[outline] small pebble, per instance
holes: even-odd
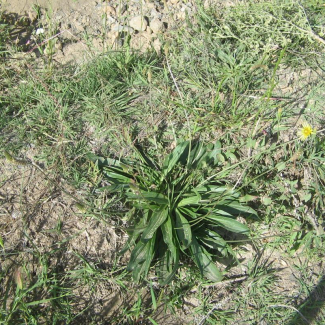
[[[157,34],[163,30],[164,26],[161,20],[157,18],[154,18],[150,23],[150,27],[153,33]]]
[[[153,47],[155,50],[158,56],[159,55],[161,54],[161,49],[162,45],[161,41],[157,38],[153,43]]]
[[[147,27],[148,24],[146,19],[142,16],[141,15],[131,18],[131,19],[129,23],[129,26],[138,31],[145,31]]]
[[[55,48],[59,50],[62,50],[63,47],[62,42],[58,41],[55,43]]]
[[[103,5],[105,6],[101,6],[103,7],[101,8],[103,12],[107,15],[115,16],[116,15],[116,11],[114,7],[107,5]]]
[[[124,26],[118,24],[114,24],[113,26],[112,24],[112,31],[121,32],[133,33],[134,29],[132,27]]]

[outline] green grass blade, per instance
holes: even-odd
[[[150,291],[151,295],[152,303],[153,310],[156,310],[157,308],[157,306],[156,297],[153,289],[152,282],[150,282]]]
[[[153,325],[157,325],[159,324],[150,317],[148,317],[148,319]]]

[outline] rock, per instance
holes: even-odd
[[[170,3],[175,5],[176,4],[180,1],[178,0],[170,0]]]
[[[184,21],[186,18],[186,12],[184,11],[180,11],[182,12],[178,12],[176,15],[176,19],[181,20],[179,21]]]
[[[156,5],[155,4],[155,3],[150,2],[148,3],[147,4],[147,8],[150,9],[154,9]]]
[[[162,44],[158,38],[153,42],[153,47],[155,50],[158,56],[161,54],[161,50]]]
[[[148,24],[146,19],[142,16],[141,15],[131,18],[131,19],[129,23],[129,26],[138,31],[145,31],[147,27]]]
[[[149,35],[153,34],[152,33],[152,28],[151,30],[150,26],[147,26],[146,33]]]
[[[84,27],[79,21],[75,21],[74,27],[78,30],[76,31],[83,32],[84,32]]]
[[[115,16],[116,15],[116,11],[114,7],[107,5],[103,5],[101,9],[102,9],[103,12],[107,15]]]
[[[121,32],[125,32],[130,33],[130,34],[134,32],[134,29],[131,27],[120,25],[117,23],[115,24],[113,24],[111,29],[112,31]]]
[[[154,18],[150,23],[150,27],[153,33],[157,34],[162,31],[164,27],[163,23],[160,19],[156,18]]]
[[[149,40],[143,35],[143,32],[142,34],[138,34],[131,38],[130,42],[130,46],[135,49],[139,50],[142,52],[144,52],[149,48],[150,44]]]
[[[162,14],[155,9],[152,9],[150,13],[150,16],[154,18],[158,18],[160,19],[162,18]]]
[[[151,41],[153,37],[157,36],[156,35],[149,32],[148,29],[150,30],[150,29],[148,26],[147,29],[145,32],[142,32],[142,36],[146,38],[147,40]]]
[[[55,48],[58,50],[62,50],[63,47],[62,42],[58,41],[55,43]]]

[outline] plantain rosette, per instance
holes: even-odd
[[[253,209],[240,203],[240,193],[224,185],[217,184],[215,178],[205,176],[210,167],[217,166],[221,154],[220,141],[213,145],[205,146],[200,142],[185,141],[177,145],[175,149],[168,155],[161,167],[138,148],[140,163],[127,163],[112,159],[103,159],[99,160],[105,175],[111,184],[104,189],[114,193],[121,193],[131,205],[128,221],[129,227],[128,231],[129,237],[127,243],[120,253],[125,253],[128,249],[132,250],[127,269],[133,273],[134,280],[138,281],[146,277],[151,266],[155,265],[158,277],[162,284],[167,284],[172,280],[178,270],[181,257],[189,256],[195,263],[203,276],[214,282],[220,281],[223,276],[213,261],[212,256],[217,254],[223,256],[235,254],[222,236],[230,232],[244,234],[249,234],[249,228],[235,219],[238,216],[257,215]]]

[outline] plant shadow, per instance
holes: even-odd
[[[325,275],[323,275],[317,284],[310,293],[308,297],[301,303],[296,312],[292,318],[287,324],[288,325],[317,324],[321,324],[321,322],[317,322],[317,318],[320,317],[325,322],[325,314],[324,310],[325,304]]]

